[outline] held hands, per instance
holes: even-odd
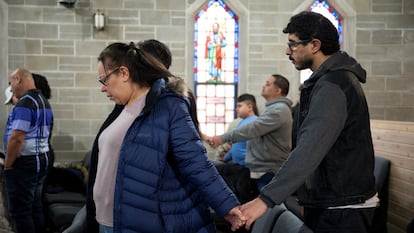
[[[242,205],[240,209],[242,212],[247,221],[246,220],[245,229],[250,230],[252,223],[264,214],[265,214],[268,208],[268,207],[261,199],[257,198],[255,198],[255,199]]]
[[[231,230],[234,231],[238,230],[241,227],[245,225],[246,221],[246,220],[243,214],[240,210],[240,207],[242,206],[236,206],[227,213],[224,217],[224,219],[230,223],[231,223]]]
[[[220,136],[212,136],[214,137],[209,137],[207,138],[207,142],[211,147],[216,148],[224,143],[221,138]]]
[[[224,216],[225,220],[231,223],[231,230],[234,231],[238,230],[240,228],[244,225],[247,230],[250,230],[252,224],[260,217],[265,214],[268,209],[268,207],[261,199],[257,198],[255,198],[255,199],[249,202],[244,204],[241,206],[237,206],[235,207],[231,210]]]

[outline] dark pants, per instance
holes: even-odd
[[[304,221],[307,226],[312,229],[314,233],[357,233],[369,233],[371,226],[375,210],[375,208],[343,209],[328,209],[308,208],[304,208]]]
[[[414,233],[414,217],[408,224],[406,228],[406,232],[409,233]]]
[[[226,183],[236,196],[239,200],[241,204],[243,204],[252,200],[257,197],[258,193],[255,182],[250,179],[250,171],[248,168],[241,166],[237,164],[229,163],[220,163],[214,162],[215,166],[220,174],[223,178]]]
[[[258,179],[253,179],[256,183],[257,184],[257,188],[259,191],[260,192],[264,186],[265,186],[273,179],[274,175],[275,174],[271,172],[267,172]]]
[[[44,154],[40,156],[19,157],[13,165],[13,168],[4,171],[8,202],[8,210],[15,227],[16,233],[43,233],[46,231],[44,221],[44,215],[42,205],[42,194],[43,186],[47,170],[47,159]]]

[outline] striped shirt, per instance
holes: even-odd
[[[51,132],[51,126],[53,119],[53,114],[49,103],[37,88],[28,91],[21,97],[9,116],[6,128],[4,140],[5,150],[7,152],[7,145],[12,131],[19,130],[26,133],[23,146],[19,156],[32,155],[36,155],[48,152],[49,148],[48,139]]]

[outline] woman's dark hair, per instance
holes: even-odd
[[[102,51],[98,57],[98,61],[102,62],[105,70],[113,70],[123,66],[127,67],[131,75],[133,81],[143,86],[151,86],[153,82],[160,78],[164,78],[175,77],[160,61],[150,54],[136,47],[132,41],[129,45],[122,43],[114,43],[109,45]]]
[[[189,112],[196,129],[200,136],[201,138],[200,126],[197,114],[196,97],[194,93],[191,89],[188,89],[187,93],[190,104],[189,108]]]
[[[168,70],[172,63],[172,55],[170,49],[163,43],[157,40],[153,39],[149,39],[147,40],[139,41],[137,45],[138,45],[138,49],[139,48],[159,59],[164,65]]]
[[[306,40],[317,39],[321,41],[321,51],[326,55],[330,55],[339,51],[340,47],[339,40],[339,35],[337,30],[335,26],[331,23],[329,19],[318,13],[312,12],[304,11],[300,13],[291,17],[290,21],[287,25],[283,30],[283,33],[296,34],[300,40]]]
[[[278,87],[281,88],[281,92],[282,96],[287,96],[287,95],[289,91],[289,87],[290,85],[288,80],[283,76],[279,74],[272,74],[275,80],[273,84]]]
[[[40,89],[43,95],[46,99],[50,99],[51,97],[51,89],[45,76],[39,74],[33,73],[32,72],[32,76],[34,80],[35,86],[38,89]]]
[[[253,107],[254,114],[257,116],[259,115],[259,113],[256,102],[255,96],[246,93],[241,95],[237,98],[237,102],[246,102],[247,104],[251,104]]]

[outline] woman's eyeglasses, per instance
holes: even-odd
[[[98,80],[102,85],[107,86],[108,84],[109,77],[114,73],[116,72],[121,68],[119,67],[115,69],[109,73],[102,77],[99,77]]]

